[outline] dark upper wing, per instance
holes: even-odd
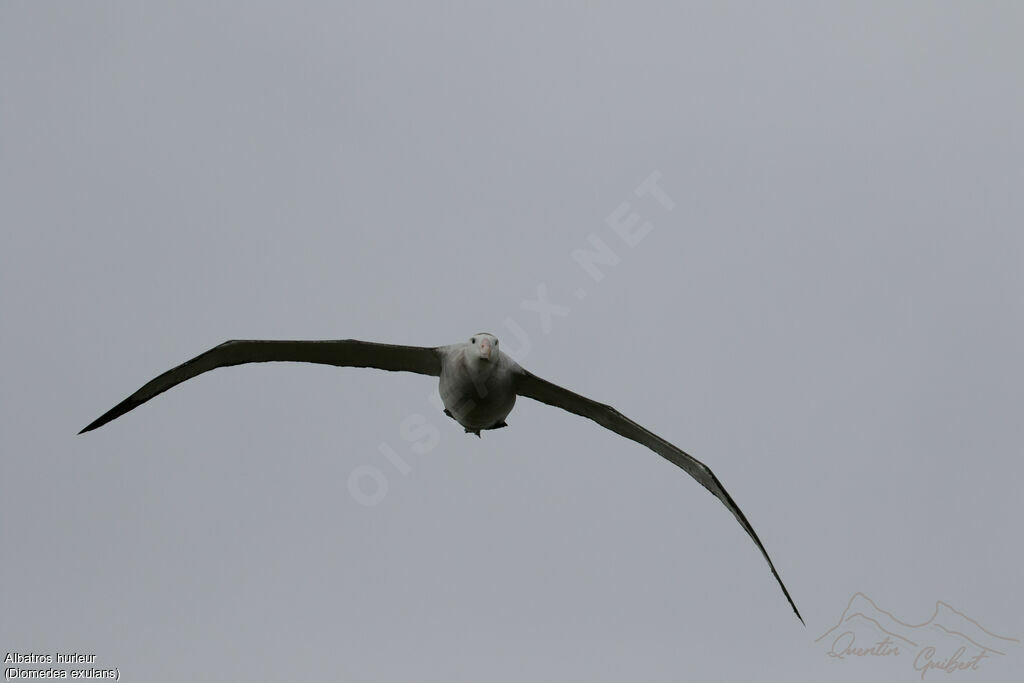
[[[143,386],[133,394],[87,426],[80,433],[93,430],[120,416],[174,386],[203,373],[217,368],[256,362],[283,361],[306,362],[351,367],[367,367],[393,371],[405,371],[434,376],[440,375],[442,361],[440,348],[432,348],[384,344],[352,340],[299,341],[233,340],[225,342],[194,358],[160,375]]]
[[[741,510],[708,467],[693,457],[629,419],[610,406],[592,400],[540,378],[522,369],[516,376],[518,394],[555,406],[595,421],[611,431],[646,446],[688,473],[721,501],[735,517],[760,549],[786,597],[799,619],[803,622],[802,618],[759,538]]]

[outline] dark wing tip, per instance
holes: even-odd
[[[80,435],[90,431],[92,431],[101,426],[105,423],[102,416],[95,420],[86,426],[77,433]]]
[[[806,627],[806,624],[803,618],[789,594],[783,585],[783,590],[786,595],[786,597],[790,604],[795,614],[803,626]]]
[[[100,427],[135,408],[141,403],[135,400],[131,397],[129,397],[105,413],[82,429],[78,434],[80,435],[86,432],[92,431]]]
[[[85,427],[78,432],[78,436],[85,433],[96,429],[104,424],[110,420],[108,419],[104,419],[105,416],[95,420]]]

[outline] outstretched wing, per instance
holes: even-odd
[[[384,344],[354,340],[300,341],[232,340],[223,343],[196,357],[156,377],[123,401],[81,430],[80,434],[95,429],[120,416],[176,385],[205,372],[218,368],[256,362],[284,361],[316,363],[347,367],[366,367],[392,371],[407,371],[425,375],[440,376],[442,357],[441,347],[432,348]]]
[[[522,369],[516,375],[516,393],[590,419],[618,434],[646,446],[688,473],[722,502],[736,518],[761,551],[790,605],[803,624],[803,619],[755,531],[738,506],[710,469],[700,461],[624,416],[611,406],[597,402],[540,378]]]

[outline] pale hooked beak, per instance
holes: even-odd
[[[480,354],[482,358],[489,360],[491,355],[491,346],[489,342],[485,341],[480,344]]]

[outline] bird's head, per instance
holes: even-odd
[[[479,333],[470,337],[469,342],[471,346],[470,356],[475,362],[476,360],[487,362],[497,359],[499,341],[494,335],[487,333]]]

